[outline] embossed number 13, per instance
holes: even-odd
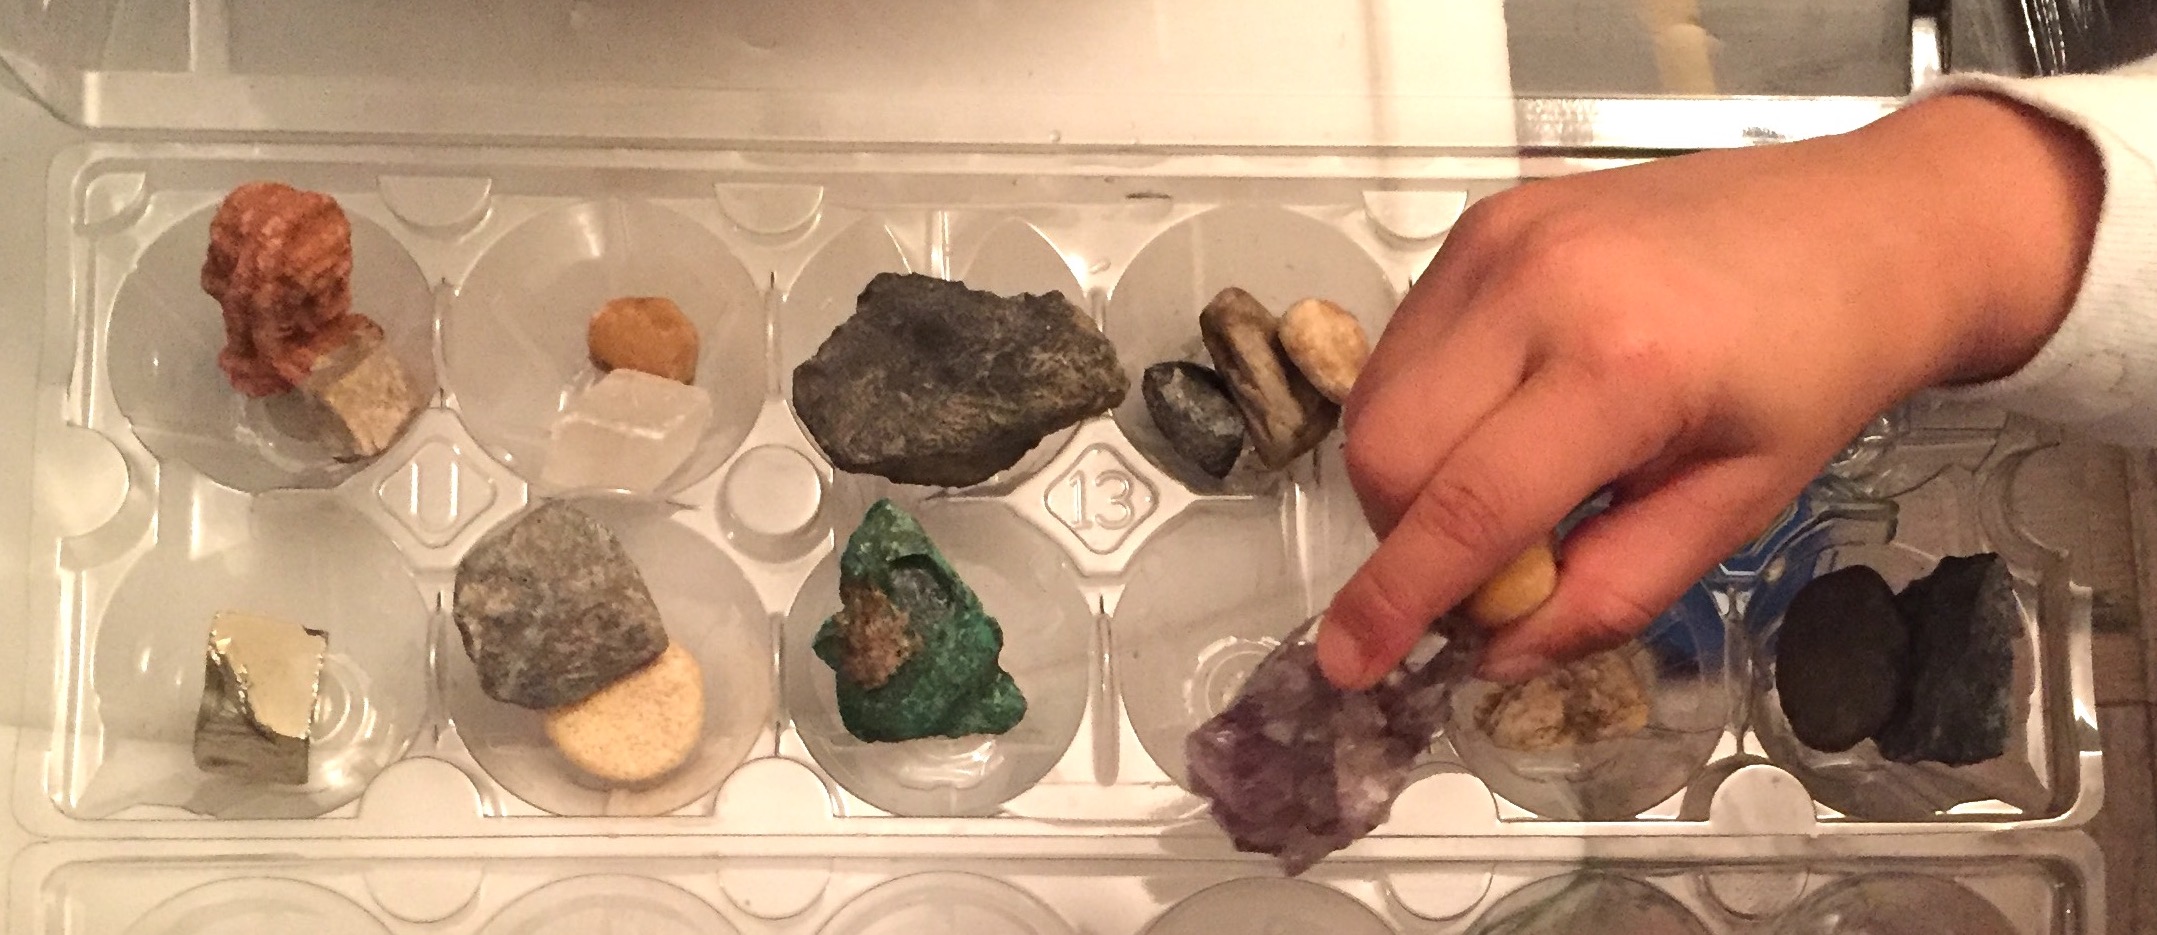
[[[1064,482],[1070,489],[1075,509],[1075,521],[1071,526],[1076,532],[1096,527],[1108,530],[1121,530],[1131,525],[1139,516],[1132,500],[1136,483],[1129,474],[1119,470],[1107,470],[1091,476],[1082,471],[1072,473]],[[1097,498],[1100,502],[1098,512],[1094,502]]]

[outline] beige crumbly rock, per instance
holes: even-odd
[[[610,301],[589,320],[587,335],[588,351],[593,364],[603,370],[630,369],[688,384],[695,382],[700,343],[698,331],[674,301],[661,297],[621,297]]]
[[[1324,299],[1308,298],[1295,303],[1283,314],[1277,338],[1285,353],[1311,384],[1330,401],[1339,404],[1345,403],[1370,353],[1369,339],[1360,323],[1345,308]]]
[[[1543,751],[1630,737],[1646,728],[1651,711],[1638,666],[1642,651],[1635,644],[1581,659],[1524,683],[1491,692],[1478,708],[1475,720],[1478,729],[1499,748],[1525,752]]]
[[[695,659],[677,643],[672,643],[652,662],[576,703],[544,711],[544,728],[550,740],[573,765],[599,779],[620,785],[633,785],[658,779],[687,762],[702,738],[705,704],[701,669]]]

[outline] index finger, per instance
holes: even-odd
[[[1367,689],[1401,662],[1430,625],[1520,551],[1544,536],[1580,502],[1611,480],[1649,461],[1670,441],[1671,431],[1659,430],[1652,409],[1585,380],[1546,370],[1533,376],[1476,427],[1443,462],[1374,553],[1336,595],[1319,630],[1317,655],[1327,678],[1343,689]]]

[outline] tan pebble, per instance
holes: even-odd
[[[655,297],[627,297],[611,300],[591,318],[588,328],[588,351],[594,364],[604,370],[631,369],[692,385],[695,380],[700,341],[695,327],[672,300]]]
[[[1463,611],[1472,620],[1487,627],[1503,626],[1526,617],[1548,599],[1556,586],[1557,572],[1554,553],[1548,543],[1540,543],[1522,552],[1475,591],[1463,605]]]
[[[701,669],[693,657],[677,643],[669,645],[654,661],[579,702],[544,712],[544,726],[548,737],[572,764],[602,780],[623,785],[646,782],[662,776],[685,763],[701,741],[705,706]]]
[[[1345,402],[1370,353],[1369,339],[1360,323],[1344,308],[1327,300],[1312,298],[1297,302],[1287,310],[1281,321],[1278,339],[1284,351],[1304,375],[1322,394],[1335,403]]]

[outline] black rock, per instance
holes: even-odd
[[[1230,393],[1226,382],[1214,370],[1197,364],[1175,361],[1155,364],[1144,371],[1141,389],[1150,417],[1174,450],[1214,478],[1225,477],[1232,469],[1245,442],[1244,419]]]
[[[812,357],[794,369],[793,404],[803,424],[835,466],[849,472],[879,475],[901,483],[954,487],[974,485],[1011,466],[1046,435],[1121,404],[1130,385],[1111,344],[1085,314],[1058,292],[1007,298],[927,276],[884,273],[875,277],[858,297],[856,313],[838,327]]]
[[[560,502],[548,502],[479,541],[459,565],[454,586],[453,615],[486,694],[500,701],[536,709],[554,708],[580,701],[654,660],[669,644],[658,610],[640,574],[616,538],[593,518]]]
[[[1816,750],[1839,753],[1854,746],[1885,726],[1901,704],[1908,678],[1911,636],[1890,585],[1872,568],[1859,565],[1837,570],[1808,582],[1790,601],[1775,639],[1775,682],[1782,710],[1797,740]]]
[[[2009,571],[1998,555],[1990,554],[1944,558],[1932,573],[1908,586],[1896,601],[1912,630],[1914,673],[1905,706],[1874,736],[1883,756],[1898,762],[1937,762],[1949,765],[1971,765],[2001,756],[2006,750],[2010,723],[2014,638],[2021,632],[2022,618]]]

